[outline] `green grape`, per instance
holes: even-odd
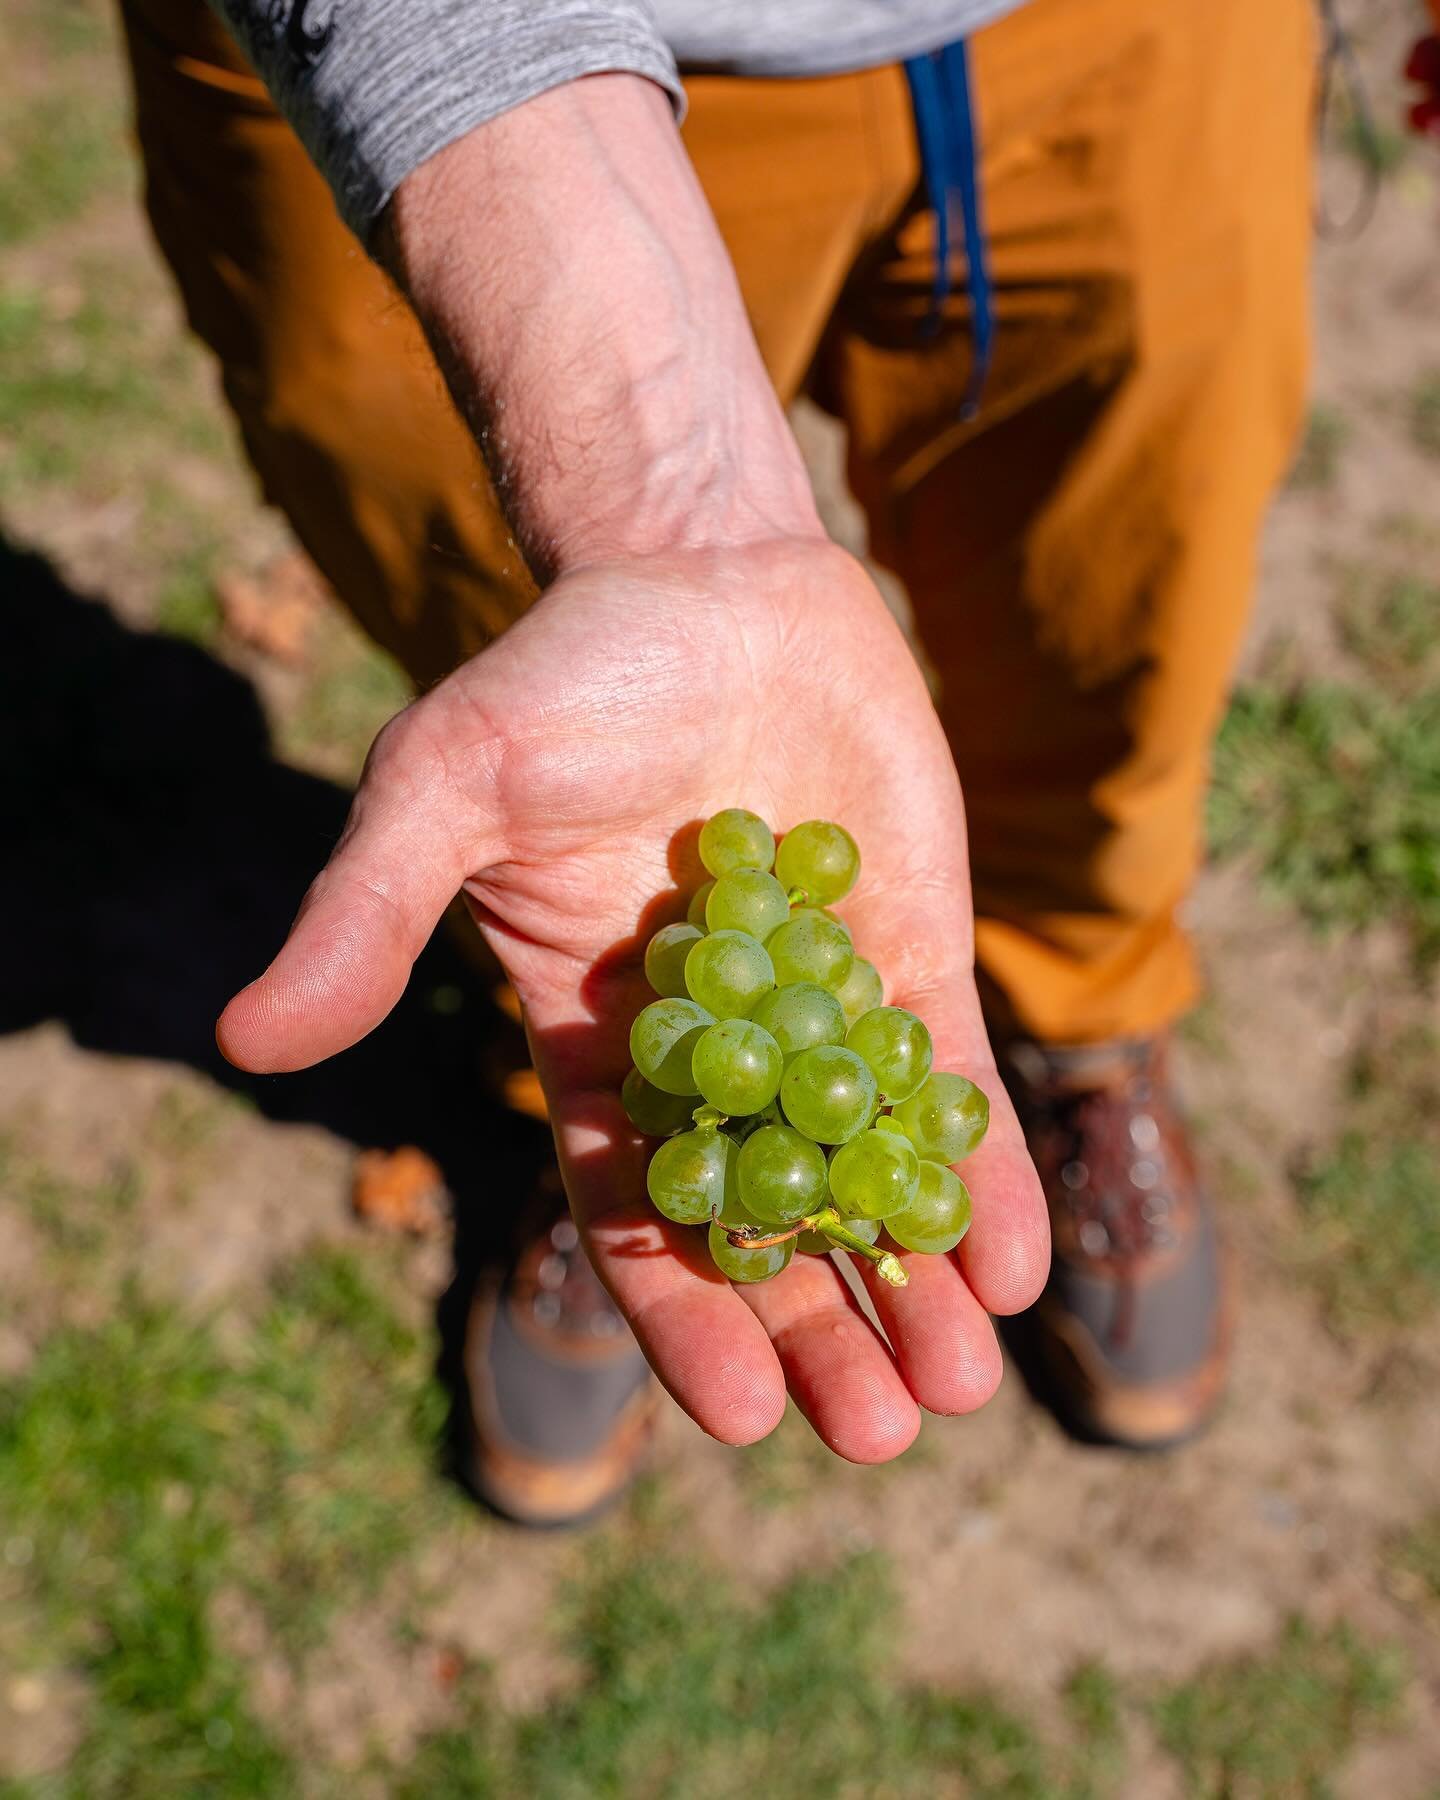
[[[798,825],[784,835],[776,860],[776,872],[786,889],[798,887],[804,890],[810,902],[822,906],[842,898],[854,885],[860,870],[859,852],[850,834],[837,824],[821,820],[811,820]]]
[[[881,1005],[883,1001],[883,987],[880,976],[872,963],[857,956],[854,960],[850,973],[836,991],[848,1022],[852,1024],[866,1012]]]
[[[874,1076],[859,1056],[841,1046],[823,1045],[799,1052],[786,1067],[781,1087],[781,1103],[789,1123],[806,1136],[825,1144],[840,1144],[865,1129],[873,1113],[878,1094]]]
[[[800,904],[790,908],[791,919],[806,917],[823,918],[839,926],[853,946],[853,934],[847,922],[837,914],[829,909]]]
[[[685,922],[663,926],[651,939],[646,948],[644,959],[645,974],[652,988],[663,997],[686,997],[688,992],[685,982],[685,961],[690,947],[704,935],[701,929]]]
[[[806,1230],[800,1233],[796,1239],[797,1249],[805,1254],[826,1254],[837,1247],[833,1241],[822,1232]],[[878,1219],[872,1220],[847,1217],[842,1221],[848,1229],[867,1243],[874,1244],[879,1236],[882,1222]]]
[[[985,1136],[989,1119],[989,1101],[983,1091],[961,1074],[940,1072],[931,1074],[917,1092],[895,1107],[894,1114],[922,1158],[946,1164],[956,1162],[976,1149]]]
[[[711,931],[731,929],[747,932],[762,942],[789,917],[790,910],[785,891],[773,875],[757,869],[738,869],[717,879],[706,902],[706,926]]]
[[[714,1015],[690,999],[668,998],[652,1002],[637,1015],[630,1032],[630,1049],[633,1062],[644,1077],[667,1094],[690,1095],[698,1092],[692,1076],[692,1055],[701,1035],[715,1022]]]
[[[771,870],[775,859],[775,841],[769,826],[755,814],[741,808],[728,808],[712,816],[702,828],[699,837],[699,854],[704,867],[717,878],[738,869]]]
[[[801,982],[777,988],[763,997],[751,1016],[775,1037],[787,1062],[800,1051],[822,1044],[840,1045],[844,1041],[845,1023],[843,1009],[835,996],[815,983]]]
[[[731,1140],[712,1126],[694,1129],[666,1140],[654,1152],[647,1171],[647,1190],[658,1211],[679,1224],[697,1224],[710,1218],[725,1202],[728,1186],[733,1188],[734,1176],[733,1165],[739,1153]]]
[[[810,910],[805,917],[789,919],[767,938],[766,947],[773,962],[777,986],[810,981],[835,992],[843,985],[852,970],[855,958],[852,946],[844,927]]]
[[[690,946],[685,965],[685,977],[691,997],[719,1019],[747,1017],[775,984],[773,963],[763,944],[745,932],[726,929],[697,938]]]
[[[841,1146],[830,1160],[829,1183],[838,1211],[858,1217],[883,1219],[911,1203],[917,1191],[920,1177],[920,1160],[910,1142],[892,1132],[867,1130]]]
[[[666,1137],[691,1125],[693,1113],[699,1099],[698,1093],[676,1096],[657,1088],[642,1075],[638,1068],[632,1068],[625,1078],[621,1091],[622,1104],[631,1122],[638,1130],[651,1136]]]
[[[948,1166],[927,1160],[921,1162],[919,1182],[915,1197],[903,1208],[885,1218],[885,1228],[893,1239],[907,1249],[928,1254],[942,1254],[954,1249],[970,1225],[972,1213],[971,1197],[963,1181]]]
[[[741,1202],[760,1220],[775,1224],[790,1224],[827,1202],[827,1168],[825,1156],[819,1145],[784,1124],[766,1125],[747,1138],[739,1154],[738,1189]]]
[[[848,1030],[844,1043],[864,1059],[876,1077],[881,1092],[890,1102],[899,1102],[917,1091],[930,1072],[933,1050],[931,1035],[922,1021],[913,1013],[898,1007],[876,1007],[863,1014]]]
[[[703,933],[707,929],[706,912],[709,896],[715,885],[714,879],[705,881],[692,897],[687,910],[686,921]]]
[[[744,1018],[727,1018],[709,1027],[693,1049],[693,1075],[705,1100],[727,1115],[744,1115],[758,1112],[774,1100],[780,1085],[783,1063],[779,1046],[768,1031]]]
[[[879,1113],[873,1121],[872,1128],[890,1133],[909,1141],[905,1134],[904,1129],[894,1117],[888,1114]]]
[[[772,1228],[751,1213],[731,1190],[724,1203],[719,1224],[712,1222],[708,1238],[710,1253],[718,1268],[733,1281],[748,1282],[767,1279],[781,1272],[794,1256],[796,1240],[792,1238],[782,1243],[752,1250],[730,1244],[723,1227],[752,1226],[767,1236]]]

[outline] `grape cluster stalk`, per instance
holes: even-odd
[[[904,1263],[880,1238],[911,1252],[943,1255],[956,1247],[971,1223],[971,1197],[953,1167],[983,1141],[990,1120],[987,1094],[962,1074],[934,1071],[931,1033],[916,1013],[885,1003],[882,976],[854,947],[852,933],[833,907],[852,890],[861,872],[858,847],[843,826],[820,819],[796,824],[778,842],[763,818],[738,806],[713,815],[699,833],[700,858],[710,877],[689,902],[686,918],[657,930],[645,950],[645,972],[658,997],[638,1014],[629,1033],[633,1067],[623,1083],[622,1102],[635,1129],[660,1141],[648,1162],[647,1191],[658,1211],[676,1223],[707,1227],[711,1259],[735,1283],[777,1276],[797,1252],[822,1255],[839,1248],[868,1260],[891,1285],[906,1285]]]

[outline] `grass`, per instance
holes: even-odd
[[[1398,1590],[1408,1593],[1430,1605],[1440,1603],[1440,1512],[1434,1512],[1399,1538],[1393,1545],[1390,1560],[1392,1579]]]
[[[522,1794],[541,1800],[721,1800],[760,1793],[819,1796],[973,1796],[975,1800],[1059,1800],[1095,1794],[1096,1760],[1109,1750],[1118,1726],[1090,1693],[1072,1720],[1073,1741],[1061,1746],[997,1699],[906,1685],[891,1673],[898,1620],[885,1562],[871,1554],[797,1575],[767,1595],[753,1593],[739,1569],[724,1571],[675,1553],[653,1555],[643,1526],[596,1558],[571,1600],[568,1645],[581,1671],[575,1687],[528,1719],[496,1717],[483,1671],[469,1676],[468,1715],[458,1727],[430,1736],[393,1792],[398,1800]]]
[[[110,261],[89,264],[83,288],[60,296],[17,284],[0,296],[0,499],[12,500],[36,489],[54,485],[99,495],[122,485],[131,492],[148,448],[157,464],[187,453],[223,455],[229,446],[213,409],[195,388],[195,352],[167,318],[146,320],[140,307],[138,285]]]
[[[1410,141],[1406,133],[1387,125],[1372,117],[1352,111],[1344,119],[1337,135],[1339,144],[1356,162],[1373,175],[1386,180],[1396,174],[1406,161],[1410,147]]]
[[[396,1315],[376,1280],[350,1256],[317,1249],[279,1278],[247,1336],[148,1302],[131,1285],[103,1324],[53,1332],[26,1373],[0,1388],[0,1511],[7,1534],[0,1586],[30,1621],[29,1668],[82,1677],[78,1745],[62,1767],[29,1779],[0,1779],[7,1800],[107,1800],[166,1793],[232,1797],[379,1793],[400,1800],[528,1795],[543,1800],[740,1800],[757,1792],[842,1797],[968,1796],[970,1800],[1101,1800],[1124,1785],[1130,1722],[1147,1712],[1194,1794],[1312,1795],[1362,1734],[1393,1719],[1402,1681],[1396,1662],[1339,1625],[1324,1632],[1297,1622],[1269,1652],[1215,1667],[1146,1703],[1094,1662],[1074,1670],[1048,1728],[1000,1695],[949,1691],[899,1675],[896,1652],[903,1622],[886,1559],[874,1553],[823,1561],[764,1591],[735,1559],[720,1565],[692,1553],[659,1485],[643,1487],[627,1518],[584,1546],[557,1619],[575,1678],[536,1712],[505,1710],[485,1665],[462,1665],[450,1696],[451,1718],[398,1757],[374,1746],[363,1769],[346,1778],[317,1757],[301,1723],[256,1712],[254,1651],[240,1652],[216,1624],[221,1599],[242,1592],[265,1621],[265,1641],[299,1672],[339,1614],[373,1602],[383,1576],[434,1543],[457,1504],[429,1468],[439,1422],[424,1347]]]
[[[14,106],[0,135],[0,250],[35,238],[83,212],[98,196],[124,187],[133,180],[131,161],[123,146],[123,111],[115,94],[106,93],[97,100],[84,90],[43,94]]]
[[[1317,401],[1309,413],[1300,446],[1289,473],[1288,482],[1291,488],[1321,492],[1330,490],[1337,480],[1343,453],[1350,436],[1349,424],[1342,412],[1331,404]]]
[[[347,1776],[329,1763],[302,1715],[256,1702],[260,1659],[288,1669],[301,1692],[310,1660],[346,1618],[423,1643],[425,1590],[417,1569],[455,1532],[486,1532],[435,1470],[442,1404],[430,1374],[432,1345],[397,1313],[386,1262],[320,1247],[284,1267],[261,1299],[210,1320],[150,1301],[132,1281],[115,1293],[103,1320],[52,1330],[25,1371],[0,1386],[0,1611],[26,1623],[16,1667],[75,1696],[74,1751],[45,1775],[0,1777],[4,1800],[104,1800],[202,1792],[219,1800],[370,1793],[405,1800],[522,1794],[541,1800],[741,1800],[757,1792],[842,1797],[968,1796],[968,1800],[1100,1800],[1124,1786],[1133,1725],[1148,1715],[1195,1793],[1309,1794],[1363,1732],[1392,1718],[1400,1674],[1390,1658],[1347,1633],[1294,1626],[1270,1652],[1218,1667],[1151,1700],[1094,1662],[1075,1669],[1044,1722],[1007,1696],[906,1679],[897,1655],[905,1622],[885,1556],[828,1554],[775,1587],[757,1587],[738,1560],[697,1557],[660,1484],[643,1485],[625,1518],[580,1545],[553,1625],[575,1675],[536,1712],[502,1707],[486,1665],[463,1663],[446,1700],[447,1720],[401,1751],[372,1744],[363,1767]],[[224,1622],[240,1598],[261,1632],[238,1640]],[[380,1598],[396,1572],[410,1609],[398,1619]],[[158,1128],[191,1145],[195,1134],[164,1107]]]
[[[1440,583],[1405,570],[1362,566],[1347,570],[1336,615],[1341,640],[1369,676],[1393,693],[1411,693],[1440,677]]]
[[[208,649],[218,644],[222,634],[222,615],[212,576],[210,558],[203,552],[187,559],[189,566],[180,566],[165,580],[156,597],[154,624],[158,631]]]
[[[483,1531],[433,1469],[441,1415],[425,1342],[400,1320],[371,1272],[343,1253],[318,1249],[286,1269],[249,1322],[193,1320],[126,1285],[101,1323],[52,1331],[25,1374],[0,1387],[0,1516],[6,1520],[5,1595],[33,1622],[25,1653],[34,1672],[82,1680],[78,1746],[63,1768],[0,1790],[30,1800],[196,1792],[231,1797],[333,1792],[330,1770],[309,1756],[303,1725],[262,1718],[253,1705],[254,1651],[241,1655],[215,1623],[224,1596],[242,1594],[263,1623],[265,1645],[299,1673],[340,1616],[373,1604],[385,1574],[415,1559],[452,1522]],[[1100,1670],[1076,1677],[1066,1741],[1052,1741],[999,1699],[907,1685],[892,1672],[900,1619],[884,1560],[871,1554],[803,1573],[769,1593],[756,1593],[739,1569],[706,1565],[684,1550],[653,1488],[623,1526],[588,1550],[564,1607],[565,1638],[581,1679],[535,1716],[502,1712],[484,1668],[463,1671],[451,1726],[429,1734],[402,1766],[372,1759],[380,1793],[403,1795],[722,1796],[761,1791],[825,1794],[968,1794],[1026,1800],[1089,1796],[1116,1751],[1119,1703]]]
[[[82,213],[98,198],[134,184],[133,161],[125,141],[126,105],[116,62],[118,32],[111,11],[91,0],[55,0],[54,5],[20,4],[7,8],[0,26],[0,51],[11,79],[10,97],[0,116],[0,250],[41,237]]]
[[[1394,1721],[1403,1689],[1403,1670],[1394,1652],[1365,1643],[1343,1622],[1322,1631],[1297,1618],[1270,1654],[1221,1664],[1176,1687],[1155,1704],[1152,1719],[1161,1742],[1181,1765],[1187,1792],[1198,1800],[1272,1800],[1320,1800],[1334,1792],[1330,1782],[1343,1758],[1363,1732]]]
[[[1412,1326],[1440,1308],[1440,1074],[1440,1047],[1430,1033],[1418,1031],[1370,1048],[1353,1067],[1347,1119],[1333,1144],[1305,1161],[1295,1173],[1302,1228],[1299,1255],[1319,1288],[1332,1322],[1349,1331],[1377,1325]]]
[[[331,617],[314,655],[315,666],[294,708],[276,722],[275,740],[278,754],[303,766],[315,766],[326,773],[355,778],[380,727],[413,699],[413,688],[399,664],[345,621]]]
[[[15,4],[5,13],[4,36],[0,42],[7,55],[27,54],[44,60],[51,83],[65,78],[77,61],[107,54],[113,56],[118,48],[116,22],[113,11],[98,0],[32,0],[27,4]]]
[[[301,1661],[341,1612],[371,1602],[385,1573],[433,1535],[462,1503],[433,1473],[443,1403],[430,1375],[431,1347],[400,1321],[371,1275],[344,1254],[318,1249],[288,1269],[244,1332],[190,1319],[126,1286],[101,1324],[53,1331],[24,1375],[0,1389],[0,1516],[28,1548],[10,1577],[37,1626],[28,1651],[37,1664],[79,1672],[87,1697],[80,1744],[61,1776],[18,1792],[95,1797],[158,1793],[273,1796],[302,1789],[293,1750],[255,1716],[247,1696],[253,1670],[216,1635],[216,1601],[227,1592],[247,1595],[276,1654]]]
[[[1399,1677],[1388,1657],[1344,1633],[1295,1626],[1277,1646],[1151,1698],[1094,1662],[1077,1667],[1043,1715],[1008,1696],[907,1679],[898,1656],[905,1620],[884,1555],[828,1553],[776,1587],[757,1587],[737,1558],[697,1557],[661,1483],[645,1483],[622,1520],[578,1545],[557,1616],[539,1601],[533,1634],[555,1633],[574,1677],[533,1713],[503,1707],[487,1666],[463,1663],[443,1704],[448,1717],[409,1746],[372,1744],[360,1770],[335,1768],[301,1708],[260,1704],[262,1666],[290,1671],[288,1693],[304,1694],[312,1659],[347,1622],[423,1645],[428,1569],[444,1569],[454,1533],[487,1533],[436,1470],[443,1414],[430,1336],[405,1322],[389,1257],[319,1247],[283,1266],[263,1292],[198,1320],[110,1274],[103,1316],[51,1329],[24,1371],[0,1385],[0,1618],[0,1644],[17,1670],[72,1698],[75,1748],[58,1768],[10,1781],[0,1746],[3,1800],[111,1800],[200,1792],[226,1800],[263,1796],[535,1796],[537,1800],[745,1800],[756,1791],[844,1799],[1101,1800],[1125,1787],[1135,1726],[1149,1716],[1195,1794],[1319,1794],[1312,1777],[1390,1715]],[[57,1281],[95,1283],[96,1252],[126,1240],[137,1194],[123,1170],[90,1188],[55,1181],[8,1146],[0,1174],[53,1239]],[[212,1147],[223,1118],[178,1087],[160,1096],[145,1124],[146,1141],[183,1160]],[[1383,1066],[1424,1084],[1430,1067],[1419,1044],[1355,1074],[1360,1099]],[[773,1499],[795,1500],[786,1456]],[[239,1601],[253,1626],[237,1639],[231,1620]]]
[[[121,1315],[95,1331],[59,1331],[48,1340],[25,1382],[0,1395],[0,1511],[35,1549],[24,1565],[32,1600],[42,1613],[44,1654],[79,1668],[89,1693],[87,1726],[62,1778],[46,1785],[51,1794],[96,1797],[168,1790],[256,1796],[282,1791],[287,1762],[246,1706],[240,1668],[216,1643],[209,1612],[224,1575],[229,1534],[215,1478],[225,1453],[231,1376],[206,1333],[130,1295]]]
[[[118,1161],[108,1174],[92,1184],[61,1178],[45,1165],[35,1163],[12,1151],[0,1176],[6,1191],[14,1197],[55,1257],[62,1277],[72,1278],[80,1272],[78,1264],[101,1254],[133,1219],[141,1193],[141,1178],[130,1162]]]
[[[1440,369],[1430,369],[1421,376],[1410,396],[1409,409],[1409,422],[1411,439],[1417,447],[1428,455],[1440,457]]]
[[[1398,699],[1367,687],[1322,683],[1296,689],[1258,682],[1237,692],[1218,738],[1209,810],[1210,842],[1219,856],[1243,853],[1256,859],[1264,883],[1290,900],[1310,924],[1323,931],[1360,928],[1387,917],[1409,931],[1419,962],[1432,964],[1440,953],[1440,770],[1440,685]]]
[[[1297,1186],[1305,1235],[1301,1257],[1312,1265],[1333,1318],[1348,1325],[1368,1323],[1412,1324],[1433,1313],[1440,1300],[1440,1148],[1411,1138],[1388,1142],[1351,1128],[1324,1157],[1298,1175]]]

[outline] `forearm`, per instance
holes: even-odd
[[[821,533],[802,461],[755,347],[729,259],[684,151],[665,94],[640,76],[614,74],[566,83],[474,130],[421,165],[401,183],[374,245],[414,304],[496,479],[501,498],[539,575],[611,556]]]

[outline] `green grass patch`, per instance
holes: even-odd
[[[88,1729],[63,1775],[39,1791],[79,1797],[203,1791],[223,1796],[266,1796],[289,1788],[287,1761],[247,1710],[241,1669],[217,1647],[209,1610],[225,1574],[229,1533],[215,1477],[225,1456],[232,1376],[206,1333],[130,1295],[118,1315],[96,1331],[59,1331],[48,1341],[25,1382],[0,1393],[0,1508],[10,1532],[34,1547],[24,1566],[45,1622],[44,1651],[82,1671],[90,1692]]]
[[[131,1223],[143,1189],[139,1173],[129,1161],[120,1161],[99,1181],[83,1182],[61,1176],[47,1166],[12,1152],[0,1172],[6,1194],[15,1199],[56,1258],[57,1272],[64,1283],[80,1279],[85,1265],[101,1255]]]
[[[1395,692],[1413,692],[1440,677],[1440,583],[1409,572],[1379,568],[1354,568],[1348,571],[1342,588],[1337,621],[1343,643],[1373,677]]]
[[[1395,1652],[1364,1643],[1344,1623],[1322,1630],[1295,1619],[1273,1652],[1220,1664],[1175,1688],[1156,1703],[1152,1714],[1161,1743],[1181,1764],[1188,1794],[1208,1800],[1320,1800],[1334,1792],[1330,1782],[1342,1760],[1365,1732],[1390,1723],[1397,1715],[1404,1684],[1403,1671]]]
[[[70,73],[62,65],[80,60],[98,61],[105,53],[115,57],[119,49],[115,11],[102,0],[11,0],[5,10],[0,50],[8,56],[29,53],[45,60],[47,70],[61,77]],[[117,92],[120,86],[118,71],[113,79]]]
[[[742,1571],[650,1549],[643,1529],[593,1557],[571,1607],[569,1645],[581,1667],[579,1684],[536,1715],[508,1720],[494,1712],[482,1671],[471,1675],[470,1714],[459,1727],[431,1736],[390,1790],[398,1800],[522,1794],[548,1800],[730,1800],[761,1793],[822,1797],[971,1795],[976,1800],[1057,1800],[1095,1794],[1096,1757],[1111,1750],[1119,1722],[1091,1685],[1073,1717],[1075,1741],[1061,1747],[997,1699],[904,1685],[893,1675],[898,1609],[883,1560],[871,1553],[798,1575],[767,1595],[753,1592]]]
[[[92,267],[80,292],[60,298],[18,286],[0,295],[0,499],[10,500],[30,489],[57,485],[87,491],[132,488],[148,452],[159,467],[184,454],[224,455],[229,447],[214,407],[196,388],[196,351],[170,316],[145,316],[139,287],[127,274],[106,264]]]
[[[319,1643],[336,1613],[372,1598],[389,1569],[463,1505],[456,1491],[432,1476],[445,1416],[445,1396],[430,1374],[431,1347],[398,1319],[367,1273],[345,1254],[312,1254],[283,1276],[252,1340],[246,1371],[247,1415],[245,1569],[237,1577],[261,1606],[281,1647],[297,1655]]]
[[[42,236],[85,211],[95,201],[133,186],[135,159],[126,137],[126,102],[118,55],[116,22],[111,10],[90,0],[14,0],[0,21],[0,52],[10,78],[10,97],[0,115],[0,249]]]
[[[1331,1322],[1348,1331],[1379,1325],[1413,1325],[1440,1305],[1440,1046],[1429,1031],[1415,1030],[1369,1047],[1353,1065],[1345,1126],[1332,1144],[1306,1160],[1294,1173],[1302,1225],[1301,1260],[1322,1293]]]
[[[296,706],[276,724],[277,753],[288,760],[316,764],[334,775],[356,777],[380,728],[415,697],[413,687],[397,662],[347,622],[336,618],[328,621],[315,650],[318,666],[307,682]]]
[[[1297,454],[1289,472],[1288,483],[1294,490],[1325,491],[1333,487],[1337,479],[1344,451],[1350,436],[1349,423],[1339,409],[1328,403],[1318,402],[1311,408]]]
[[[159,1095],[145,1123],[145,1144],[168,1165],[184,1165],[211,1149],[228,1123],[254,1110],[247,1097],[190,1081],[178,1081]]]
[[[1412,441],[1425,453],[1432,456],[1440,456],[1440,369],[1431,369],[1424,374],[1416,384],[1409,401],[1409,422]]]
[[[1397,173],[1406,161],[1410,146],[1407,134],[1367,115],[1352,111],[1343,121],[1337,135],[1341,148],[1363,168],[1379,179],[1388,179]]]
[[[1435,1512],[1400,1537],[1393,1546],[1389,1561],[1398,1591],[1408,1591],[1429,1604],[1440,1603],[1440,1512]]]
[[[133,156],[124,138],[124,113],[118,90],[96,94],[89,83],[50,91],[13,107],[0,134],[0,250],[37,237],[85,211],[96,199],[128,189],[134,181]]]
[[[62,1773],[16,1792],[95,1798],[163,1793],[269,1797],[307,1790],[292,1755],[251,1712],[248,1668],[215,1635],[215,1600],[234,1590],[248,1594],[273,1645],[298,1665],[338,1611],[370,1600],[383,1577],[462,1503],[433,1470],[442,1405],[430,1372],[431,1347],[400,1321],[369,1272],[345,1255],[318,1250],[292,1265],[245,1332],[194,1321],[125,1287],[103,1324],[53,1332],[24,1376],[0,1387],[0,1513],[27,1604],[42,1623],[30,1648],[36,1664],[79,1672],[89,1696],[80,1746]]]
[[[1291,901],[1309,923],[1321,930],[1362,927],[1384,918],[1408,929],[1419,961],[1430,964],[1440,950],[1440,687],[1399,698],[1357,687],[1321,683],[1293,690],[1258,682],[1236,694],[1217,741],[1209,811],[1210,842],[1217,855],[1249,854],[1257,860],[1264,882]]]
[[[1347,1327],[1377,1322],[1408,1325],[1433,1312],[1440,1299],[1440,1148],[1412,1137],[1391,1141],[1351,1128],[1327,1154],[1297,1175],[1297,1187],[1305,1235],[1305,1261],[1312,1267],[1333,1318]]]
[[[218,644],[222,635],[223,619],[207,557],[185,560],[190,564],[174,571],[163,583],[156,598],[154,624],[157,631],[209,649]]]
[[[427,1342],[395,1310],[384,1275],[335,1250],[317,1250],[288,1266],[261,1303],[213,1322],[189,1318],[125,1286],[102,1323],[55,1330],[24,1374],[0,1385],[0,1501],[8,1591],[26,1622],[26,1668],[79,1681],[78,1746],[59,1771],[8,1783],[0,1745],[0,1792],[9,1800],[128,1800],[138,1795],[203,1793],[223,1800],[375,1792],[401,1800],[523,1794],[539,1800],[748,1800],[755,1794],[986,1800],[1102,1800],[1125,1784],[1128,1729],[1142,1702],[1095,1663],[1076,1669],[1046,1727],[1001,1695],[950,1691],[899,1672],[904,1616],[886,1559],[874,1552],[825,1559],[771,1588],[754,1583],[738,1550],[719,1560],[696,1555],[659,1484],[644,1484],[624,1519],[578,1546],[558,1621],[576,1678],[533,1713],[502,1708],[486,1666],[462,1667],[450,1696],[451,1719],[397,1760],[376,1747],[353,1775],[336,1768],[302,1711],[271,1722],[253,1702],[256,1654],[282,1657],[302,1694],[310,1655],[342,1612],[412,1642],[426,1602],[416,1560],[461,1522],[461,1502],[433,1466],[440,1419]],[[1309,1794],[1364,1730],[1390,1717],[1401,1682],[1392,1662],[1346,1633],[1295,1626],[1273,1654],[1213,1670],[1161,1697],[1153,1717],[1196,1793]],[[263,1649],[241,1648],[218,1625],[221,1601],[243,1595],[263,1629]],[[404,1618],[390,1623],[376,1596],[398,1574],[408,1586]],[[534,1631],[547,1630],[545,1596],[537,1593]]]

